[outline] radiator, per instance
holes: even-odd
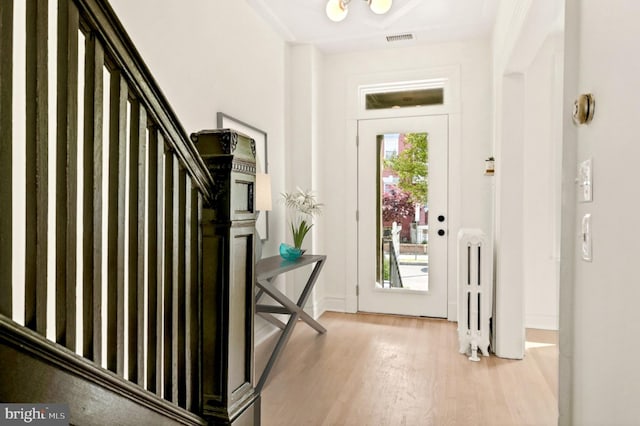
[[[490,321],[492,310],[492,250],[484,233],[478,229],[461,229],[458,235],[458,327],[459,349],[460,353],[466,353],[471,361],[479,361],[478,350],[485,356],[489,356],[490,334]]]

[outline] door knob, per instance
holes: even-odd
[[[439,215],[437,218],[438,222],[444,222],[445,220],[445,216],[443,215]]]
[[[595,107],[595,102],[594,98],[592,94],[580,94],[574,103],[573,120],[575,124],[588,124],[593,119]]]
[[[443,229],[439,229],[437,232],[439,236],[443,236],[445,235],[445,231]]]

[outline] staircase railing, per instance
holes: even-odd
[[[390,287],[395,288],[403,288],[402,278],[399,266],[399,263],[397,255],[397,247],[394,246],[394,238],[389,238],[384,240],[385,243],[384,246],[387,247],[389,259],[389,268],[390,266],[389,279]]]
[[[0,362],[3,371],[0,383],[0,402],[68,402],[74,424],[100,424],[100,416],[110,424],[206,423],[202,415],[202,216],[214,190],[211,175],[106,0],[1,0],[0,7]],[[24,383],[29,374],[40,374],[41,382]]]

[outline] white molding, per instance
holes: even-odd
[[[581,394],[583,390],[574,391],[575,376],[574,372],[575,358],[575,298],[576,276],[575,267],[576,243],[576,197],[575,184],[573,180],[575,167],[577,163],[578,132],[577,126],[569,125],[571,111],[565,107],[563,111],[562,167],[561,223],[560,227],[561,237],[559,273],[560,277],[559,294],[559,354],[558,405],[559,411],[558,424],[564,426],[573,425],[574,405],[575,393]],[[579,0],[565,0],[565,11],[563,81],[563,106],[570,105],[579,90],[581,34],[581,24],[582,20],[580,11],[583,6]]]
[[[457,314],[458,316],[457,308],[458,304],[454,301],[450,300],[448,302],[447,319],[448,321],[452,322],[456,322],[458,321]]]
[[[564,2],[553,0],[515,0],[501,2],[496,22],[493,41],[494,59],[494,155],[501,160],[502,167],[496,171],[494,225],[496,250],[494,331],[496,355],[504,357],[520,359],[524,354],[524,328],[525,324],[523,267],[521,260],[523,237],[518,233],[522,227],[522,219],[518,211],[521,202],[517,186],[521,175],[516,166],[519,161],[524,141],[520,136],[524,128],[523,119],[517,112],[523,110],[522,72],[526,71],[549,35],[557,31],[558,14],[562,12]],[[537,318],[535,324],[549,325],[553,321]]]
[[[445,109],[451,101],[451,84],[448,78],[430,78],[426,79],[417,79],[406,81],[397,81],[360,85],[358,89],[358,112],[359,116],[365,116],[369,118],[372,116],[377,116],[380,111],[385,119],[389,117],[389,113],[406,115],[408,113],[413,115],[416,111],[424,113],[420,115],[434,114],[434,110],[440,110],[444,105]],[[436,104],[427,106],[414,106],[409,108],[374,110],[368,110],[366,107],[367,95],[374,94],[388,93],[418,90],[425,90],[428,89],[443,89],[443,105]]]
[[[326,304],[324,299],[320,300],[313,298],[313,300],[308,302],[307,303],[304,308],[304,311],[313,318],[317,319],[326,311],[325,306]]]
[[[449,114],[448,125],[449,126],[448,157],[449,164],[448,171],[448,204],[447,208],[448,214],[448,255],[447,280],[448,299],[447,319],[451,321],[457,321],[457,303],[458,299],[457,268],[457,235],[462,226],[462,177],[463,173],[462,158],[462,115],[459,113]],[[488,230],[484,231],[489,234]]]
[[[461,193],[461,184],[458,177],[461,170],[460,155],[462,144],[461,89],[461,65],[450,65],[406,70],[401,70],[352,75],[347,79],[346,94],[348,140],[355,140],[357,136],[358,120],[435,115],[448,115],[449,146],[448,165],[449,172],[448,205],[448,219],[450,235],[456,235],[460,225]],[[445,98],[443,105],[383,110],[366,110],[362,101],[367,88],[396,85],[399,83],[430,82],[443,85]],[[457,305],[453,311],[456,315],[451,316],[449,306],[457,303],[456,267],[456,238],[450,238],[448,247],[447,288],[447,318],[454,321],[457,317]],[[346,299],[340,311],[353,313],[358,311],[358,298],[355,293],[358,282],[357,264],[350,262],[346,274]],[[357,182],[356,167],[347,169],[346,182],[353,182],[348,189],[349,193],[357,194]],[[357,229],[357,223],[354,218],[357,207],[357,195],[345,207],[345,218],[353,217],[353,229]],[[353,148],[348,151],[348,164],[357,164],[357,149],[354,142]],[[354,253],[357,253],[357,231],[348,236],[355,238]]]
[[[357,148],[356,143],[358,122],[355,120],[348,120],[347,125],[347,140],[353,142],[348,144],[345,149],[346,154],[345,163],[348,167],[345,168],[345,187],[346,193],[353,195],[346,197],[345,209],[343,214],[346,221],[350,223],[346,228],[345,240],[347,245],[346,252],[352,254],[352,259],[357,259],[358,251],[358,224],[356,220],[356,212],[358,208],[357,197],[357,185],[358,181],[357,170]],[[341,300],[342,305],[337,310],[344,312],[356,313],[358,309],[358,302],[356,289],[358,281],[358,273],[357,262],[351,261],[345,261],[344,283],[344,296]],[[348,96],[349,99],[356,99],[355,90],[352,96]],[[326,309],[331,309],[328,304]],[[351,93],[351,88],[347,92]]]
[[[504,74],[506,66],[509,62],[516,45],[518,43],[527,14],[531,6],[533,0],[514,0],[516,1],[501,2],[495,24],[493,46],[494,44],[494,69],[500,75]]]
[[[347,82],[347,107],[348,117],[355,120],[366,119],[389,118],[431,115],[438,115],[458,113],[461,111],[460,89],[460,66],[456,65],[407,70],[389,71],[367,74],[350,75]],[[410,84],[420,83],[425,84],[430,82],[444,88],[444,104],[440,105],[395,109],[373,110],[365,110],[363,98],[368,88],[375,87],[393,86],[401,83]]]
[[[344,298],[332,297],[324,297],[324,312],[328,311],[339,312],[346,312],[353,313],[356,311],[351,311],[346,308],[347,304]]]
[[[523,238],[522,191],[522,160],[524,116],[522,112],[522,105],[524,87],[522,75],[508,75],[500,79],[501,94],[496,112],[499,117],[510,117],[497,122],[501,125],[496,129],[497,135],[496,158],[501,159],[500,166],[496,171],[496,206],[494,214],[495,250],[495,263],[494,278],[495,282],[494,315],[495,354],[501,357],[520,360],[524,355],[524,292],[522,250]]]
[[[279,332],[278,328],[264,320],[258,316],[255,317],[254,345],[259,345],[269,339],[270,337]]]
[[[558,32],[558,20],[562,15],[561,11],[564,3],[556,0],[518,0],[507,2],[512,8],[510,18],[499,21],[504,25],[495,31],[498,37],[494,38],[496,57],[496,70],[502,73],[521,72],[527,68],[532,62],[544,41],[549,35]]]

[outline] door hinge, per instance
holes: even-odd
[[[359,220],[359,210],[356,210],[356,215],[355,215],[357,223]]]
[[[359,147],[359,136],[356,136],[356,147]]]
[[[356,285],[356,296],[359,296],[359,285]]]

